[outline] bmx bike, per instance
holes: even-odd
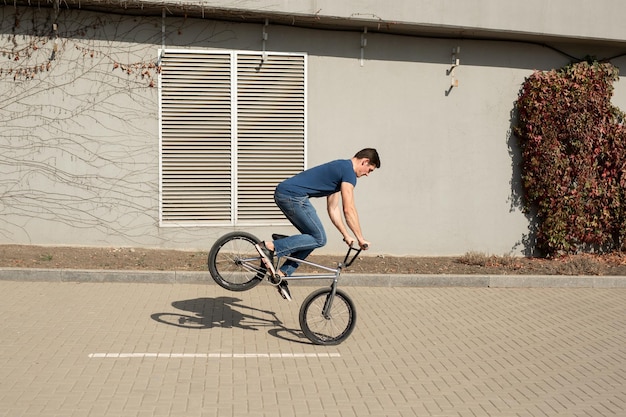
[[[278,263],[290,260],[313,267],[317,272],[310,274],[296,274],[282,278],[288,281],[308,279],[332,279],[331,287],[314,290],[302,303],[299,314],[299,322],[304,335],[315,344],[324,345],[337,345],[349,337],[356,325],[356,311],[353,301],[345,292],[337,288],[342,268],[351,266],[362,249],[350,246],[343,260],[335,269],[308,261],[286,256],[279,257]],[[235,231],[220,237],[213,245],[208,256],[208,266],[211,276],[218,285],[230,291],[244,291],[252,289],[267,277],[271,284],[271,275],[254,246],[261,242],[255,235],[241,231]],[[285,236],[273,235],[274,241]]]

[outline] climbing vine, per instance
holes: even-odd
[[[626,131],[623,125],[624,113],[611,104],[614,82],[618,80],[618,69],[609,63],[590,61],[571,64],[561,69],[544,72],[538,71],[526,79],[517,101],[518,123],[515,129],[522,153],[522,184],[524,189],[525,209],[535,213],[538,222],[536,240],[538,249],[548,256],[585,251],[605,252],[623,249],[626,230]]]
[[[100,58],[99,65],[106,65],[113,70],[120,70],[119,75],[133,76],[138,80],[144,81],[148,87],[156,87],[156,79],[160,70],[160,65],[154,61],[122,62],[103,51],[101,47],[96,47],[88,43],[89,39],[93,39],[96,33],[104,28],[109,22],[99,17],[91,21],[69,27],[64,27],[57,22],[54,11],[50,9],[42,16],[27,8],[15,8],[11,21],[10,33],[6,34],[8,42],[0,42],[0,55],[2,59],[0,66],[0,79],[10,77],[15,81],[31,80],[45,72],[49,72],[68,48],[74,48],[85,58]]]
[[[157,192],[153,166],[157,164],[150,139],[156,137],[155,124],[145,121],[157,119],[156,90],[147,87],[154,84],[159,71],[155,43],[161,41],[161,34],[152,20],[67,10],[56,11],[51,8],[21,7],[2,7],[0,13],[0,137],[0,236],[3,241],[37,241],[39,230],[88,230],[91,236],[116,236],[122,241],[138,244],[154,220],[154,196]],[[144,43],[132,43],[140,32]]]
[[[158,221],[158,93],[156,87],[160,67],[158,51],[170,38],[176,47],[194,47],[233,40],[233,33],[219,22],[192,21],[174,17],[125,15],[81,10],[58,1],[53,1],[59,7],[9,6],[0,7],[0,180],[0,242],[53,242],[61,236],[64,243],[89,244],[153,245],[157,242],[194,242],[207,235],[203,230],[163,231],[155,227]]]

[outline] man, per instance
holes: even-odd
[[[281,277],[292,275],[300,263],[287,260],[277,272],[273,264],[274,256],[289,255],[298,259],[305,259],[314,249],[324,246],[327,240],[323,226],[309,198],[326,197],[328,214],[332,223],[342,235],[345,243],[351,246],[355,240],[348,232],[342,218],[342,212],[348,227],[353,233],[360,248],[367,249],[369,245],[362,232],[354,200],[354,188],[359,177],[366,176],[381,166],[379,156],[375,149],[367,148],[358,152],[350,159],[332,161],[306,170],[280,183],[275,190],[275,202],[290,222],[299,230],[301,234],[270,241],[261,242],[256,247],[267,269],[271,272],[274,283],[278,283],[278,291],[286,300],[292,300],[286,280]]]

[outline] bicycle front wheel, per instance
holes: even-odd
[[[299,317],[301,328],[306,337],[314,343],[321,345],[336,345],[347,339],[353,330],[356,324],[356,311],[353,303],[346,293],[338,289],[333,297],[331,307],[327,314],[323,314],[325,306],[332,294],[331,288],[322,288],[312,293],[306,298],[301,307]]]
[[[217,284],[226,289],[232,291],[245,291],[250,289],[259,284],[263,279],[266,273],[266,269],[259,255],[254,246],[259,243],[259,239],[253,235],[245,232],[232,232],[221,237],[215,242],[210,251],[208,257],[208,268],[212,277]]]

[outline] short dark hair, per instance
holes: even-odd
[[[377,151],[373,148],[365,148],[356,153],[354,157],[358,159],[368,159],[370,163],[371,164],[376,166],[376,168],[380,168],[381,166],[380,159]]]

